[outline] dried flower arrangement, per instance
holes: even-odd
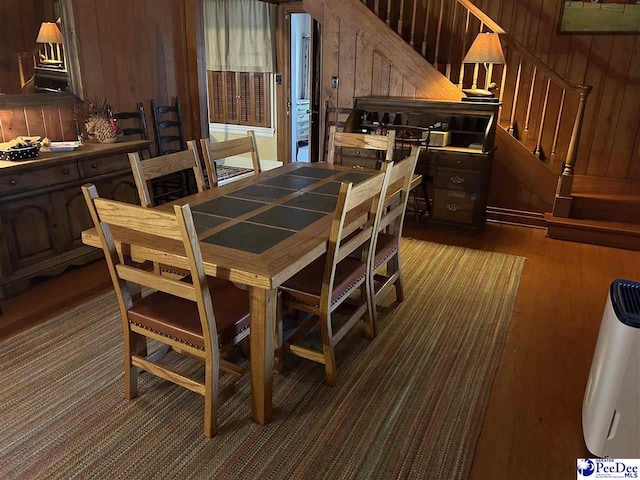
[[[120,133],[120,129],[111,115],[110,109],[107,101],[97,98],[86,102],[74,108],[74,113],[77,124],[84,124],[85,131],[89,140],[99,143],[114,143]]]

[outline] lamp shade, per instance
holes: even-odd
[[[489,64],[505,64],[506,62],[498,34],[492,33],[479,33],[473,43],[463,61],[466,64],[476,64],[480,63]]]
[[[41,43],[62,44],[62,35],[60,30],[56,24],[48,22],[43,22],[40,28],[36,41],[36,43]]]

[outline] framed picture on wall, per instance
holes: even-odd
[[[562,33],[640,33],[640,0],[564,0],[559,28]]]

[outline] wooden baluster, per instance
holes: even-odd
[[[380,0],[375,0],[374,3],[374,11],[376,15],[376,16],[380,17]]]
[[[453,56],[453,43],[454,35],[456,31],[457,14],[457,10],[458,3],[455,1],[453,9],[453,17],[449,37],[449,49],[448,56],[447,71],[446,76],[453,84],[454,82],[451,77],[451,73]]]
[[[436,36],[436,41],[434,59],[434,67],[438,70],[438,60],[440,44],[440,40],[442,29],[442,23],[444,11],[444,0],[440,0],[440,7],[439,11],[438,24]]]
[[[557,119],[552,147],[551,155],[552,157],[556,155],[560,129],[563,112],[564,104],[566,95],[566,91],[564,88],[562,91],[562,95]]]
[[[405,0],[401,0],[400,4],[399,21],[398,19],[397,30],[398,34],[402,37],[403,33],[403,22],[404,10]]]
[[[422,50],[422,55],[426,60],[427,56],[427,43],[429,22],[429,18],[431,7],[431,0],[427,0],[427,3],[425,19],[425,23],[423,35]]]
[[[473,79],[472,89],[477,89],[478,87],[479,66],[480,65],[476,63],[474,66]],[[484,23],[482,21],[480,24],[480,29],[479,34],[484,32],[483,31],[484,27]]]
[[[413,0],[412,20],[411,24],[410,45],[414,48],[415,48],[415,33],[417,14],[417,10],[418,0]]]
[[[392,0],[387,0],[387,12],[386,21],[387,25],[391,26],[391,6]]]
[[[521,78],[522,66],[522,56],[519,62],[514,91],[514,96],[510,120],[510,125],[508,131],[511,135],[518,139],[519,136],[516,127],[516,118],[517,102],[519,95],[519,90]]]
[[[534,64],[533,69],[531,84],[530,88],[528,104],[525,120],[525,125],[524,130],[527,131],[529,130],[530,122],[530,117],[533,98],[536,78],[537,74],[537,68]]]
[[[544,155],[542,149],[542,145],[541,145],[545,120],[547,109],[549,96],[551,81],[550,77],[547,82],[546,90],[545,95],[541,117],[536,146],[533,153],[537,156],[542,160],[544,159]]]
[[[504,92],[506,83],[507,75],[507,66],[506,62],[503,66],[502,72],[502,76],[500,89],[499,100],[500,103],[498,117],[498,122],[500,122],[503,108],[503,104]]]
[[[579,103],[577,111],[574,125],[562,174],[559,178],[553,210],[553,215],[560,217],[568,217],[571,209],[571,194],[575,164],[577,159],[578,150],[587,99],[592,87],[581,86]]]
[[[468,35],[470,18],[470,12],[471,11],[467,10],[466,18],[464,35],[462,43],[461,54],[461,61],[459,81],[459,88],[463,89],[465,70],[465,66],[462,62],[466,54],[466,43]]]

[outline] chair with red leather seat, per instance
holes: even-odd
[[[240,342],[249,335],[249,301],[247,292],[238,288],[231,282],[216,278],[208,279],[205,273],[198,239],[189,205],[175,206],[173,212],[165,212],[100,198],[94,184],[81,187],[101,241],[121,312],[124,335],[125,395],[129,400],[137,396],[137,367],[204,396],[204,434],[209,437],[217,432],[217,405],[233,392],[235,387],[249,378],[244,369],[221,358],[221,354]],[[181,353],[201,359],[204,363],[205,376],[204,383],[188,377],[148,356],[146,345],[146,339],[154,339]],[[140,268],[131,260],[131,256],[141,249],[161,257],[162,263],[190,272],[190,276],[180,281]],[[133,300],[127,282],[154,289],[155,292],[138,300]],[[238,379],[223,391],[218,388],[220,370],[236,375]],[[116,248],[114,235],[122,244],[120,255]]]
[[[375,335],[372,323],[372,291],[367,270],[370,252],[369,245],[384,203],[379,199],[384,198],[390,162],[383,165],[383,173],[372,177],[355,186],[350,183],[342,183],[328,241],[327,253],[303,269],[280,287],[280,310],[298,310],[313,314],[285,339],[283,334],[282,315],[277,319],[275,365],[276,371],[282,367],[283,352],[287,352],[325,365],[325,379],[327,384],[336,385],[337,375],[334,347],[355,324],[366,314],[365,329],[368,337]],[[339,307],[346,307],[345,303],[356,290],[360,291],[359,300],[346,311],[347,319],[334,333],[332,319]],[[298,343],[319,322],[322,339],[322,351],[314,350]],[[359,248],[362,252],[358,259],[349,256]]]

